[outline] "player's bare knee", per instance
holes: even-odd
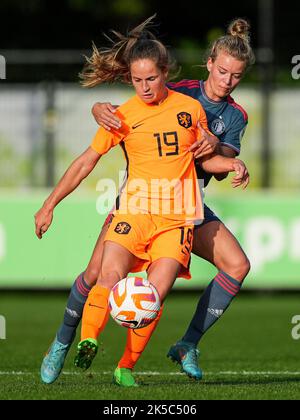
[[[243,274],[244,278],[243,278],[244,280],[250,271],[251,269],[251,264],[248,258],[245,255],[245,257],[242,268],[243,270]]]
[[[249,260],[245,254],[243,254],[231,260],[229,264],[225,264],[221,269],[236,280],[242,283],[248,274],[250,270],[251,266]]]
[[[91,287],[95,285],[97,281],[99,273],[99,268],[92,266],[93,267],[88,266],[84,274],[84,279],[87,284]]]
[[[101,286],[105,287],[109,289],[112,289],[117,282],[122,278],[118,272],[117,271],[101,269],[100,272],[97,283],[103,285]]]
[[[240,258],[239,265],[239,278],[240,278],[242,282],[248,274],[250,270],[250,262],[246,255],[244,255]]]

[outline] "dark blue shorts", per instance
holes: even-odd
[[[198,225],[195,226],[195,229],[200,228],[200,227],[205,225],[208,223],[215,221],[221,222],[221,221],[216,215],[209,207],[204,204],[204,220],[202,224]]]

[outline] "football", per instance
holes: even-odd
[[[109,298],[109,307],[112,318],[120,325],[128,328],[135,329],[142,328],[151,323],[157,316],[160,309],[160,299],[156,289],[147,279],[136,277],[126,277],[117,283],[111,291]]]

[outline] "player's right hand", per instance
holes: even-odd
[[[250,180],[250,176],[247,168],[244,162],[239,159],[235,159],[235,162],[233,166],[235,173],[235,175],[231,182],[233,188],[235,188],[240,186],[244,189],[246,189],[249,184]]]
[[[35,214],[35,230],[36,236],[40,239],[41,239],[45,232],[46,233],[50,226],[52,222],[53,218],[53,210],[46,209],[44,206]]]
[[[121,120],[115,115],[116,109],[110,102],[103,103],[98,102],[92,106],[92,113],[98,125],[102,126],[104,128],[109,131],[112,129],[120,129],[120,128],[122,124]]]

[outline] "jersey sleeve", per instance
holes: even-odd
[[[212,135],[213,135],[209,129],[208,124],[207,116],[205,111],[202,105],[199,103],[198,115],[197,132],[196,130],[197,139],[200,140],[202,136],[201,129],[200,131],[200,126],[208,133]]]
[[[199,112],[199,117],[198,121],[202,128],[209,133],[210,133],[208,126],[208,123],[206,113],[204,109],[200,103],[198,104],[200,105]]]
[[[200,90],[200,82],[197,80],[189,80],[185,79],[179,82],[169,82],[167,85],[168,88],[177,92],[180,93],[184,94],[191,97],[195,99],[198,99]]]
[[[242,116],[238,116],[232,123],[229,130],[224,133],[221,139],[221,143],[233,149],[237,154],[238,155],[240,154],[241,146],[241,142],[246,130],[248,124],[248,120],[245,120]]]
[[[110,132],[106,130],[102,127],[100,127],[97,132],[91,144],[91,148],[95,151],[101,155],[102,155],[106,154],[109,150],[118,144],[123,140],[124,136],[125,135],[114,130]]]

